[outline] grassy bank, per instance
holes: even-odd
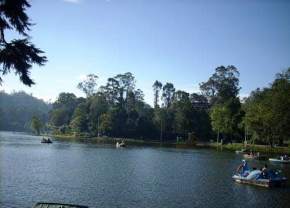
[[[116,144],[116,142],[123,140],[124,140],[126,144],[131,145],[150,146],[160,146],[161,144],[161,143],[158,141],[153,141],[137,139],[127,139],[121,138],[103,137],[93,137],[81,136],[57,134],[52,136],[60,140],[66,140],[75,141],[92,143],[109,144]],[[163,145],[168,146],[175,145],[175,143],[162,143],[162,144]]]
[[[114,144],[118,141],[124,140],[128,145],[141,146],[156,146],[182,148],[213,148],[221,150],[233,151],[240,150],[244,148],[244,144],[240,143],[224,144],[223,145],[214,143],[207,143],[197,142],[195,145],[183,143],[177,143],[173,141],[165,142],[161,143],[155,140],[155,141],[136,139],[127,139],[107,137],[95,137],[81,136],[58,134],[52,136],[60,140],[66,140],[82,142],[91,143],[110,144]],[[290,147],[272,147],[265,145],[247,145],[247,149],[257,152],[268,154],[290,154]]]
[[[290,147],[271,147],[268,145],[247,145],[246,148],[254,152],[258,152],[268,154],[290,154]],[[214,143],[210,143],[209,146],[213,148],[225,149],[226,150],[233,151],[240,150],[246,147],[241,143],[223,144],[224,145]]]

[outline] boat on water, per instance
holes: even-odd
[[[248,150],[246,149],[242,149],[240,150],[236,150],[235,153],[238,154],[244,153]]]
[[[253,170],[246,176],[241,175],[243,174],[236,174],[232,176],[233,180],[238,183],[244,184],[248,184],[257,186],[266,187],[273,187],[282,186],[286,185],[287,179],[286,177],[282,177],[278,171],[271,170],[268,172],[268,176],[264,177],[262,174],[262,171],[258,170]]]
[[[258,151],[257,153],[249,152],[251,153],[247,153],[243,154],[243,157],[246,159],[252,159],[263,160],[267,160],[268,157],[265,155],[261,155]]]
[[[43,137],[41,141],[41,143],[49,143],[47,144],[52,143],[52,140],[49,138],[47,138]]]
[[[289,157],[285,155],[286,156],[281,156],[277,158],[269,158],[269,161],[274,162],[276,162],[288,164],[289,163],[290,165],[290,158]]]
[[[260,170],[255,169],[251,170],[249,168],[246,161],[244,160],[243,160],[241,165],[238,167],[237,172],[232,177],[232,178],[235,182],[243,184],[247,184],[264,187],[271,187],[282,186],[286,185],[287,179],[287,178],[281,175],[281,171],[273,170],[268,170],[266,165]]]
[[[35,208],[89,208],[88,206],[78,205],[73,204],[69,204],[53,203],[40,202],[36,204],[32,207]]]
[[[121,143],[117,142],[116,144],[117,149],[118,148],[122,147],[126,147],[126,145],[124,141],[120,142]]]

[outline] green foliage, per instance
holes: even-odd
[[[237,68],[231,65],[226,67],[222,66],[218,67],[215,69],[215,73],[211,76],[207,82],[204,82],[200,84],[200,88],[202,92],[209,100],[212,105],[225,102],[229,99],[237,97],[240,89],[239,86],[239,73]]]
[[[70,126],[73,132],[79,133],[83,132],[87,132],[88,130],[87,111],[87,107],[86,103],[82,103],[78,105],[78,106],[75,110],[71,121]]]
[[[34,132],[38,135],[40,135],[40,132],[43,127],[43,124],[39,118],[35,116],[33,116],[31,120],[31,127]]]
[[[79,83],[78,82],[77,88],[83,91],[86,95],[88,97],[93,96],[96,91],[97,84],[96,82],[98,78],[98,76],[94,74],[88,74],[85,80]]]
[[[17,75],[19,75],[21,81],[26,85],[30,86],[34,83],[30,76],[30,70],[33,64],[37,64],[41,66],[47,61],[46,57],[41,55],[44,52],[37,48],[30,42],[30,38],[27,33],[30,29],[31,24],[29,19],[25,11],[30,5],[27,0],[8,0],[0,2],[0,75],[2,76],[8,74],[13,69]],[[5,38],[5,30],[13,30],[25,38],[22,39],[15,39],[8,42]],[[0,76],[0,85],[3,79]]]
[[[163,105],[167,108],[169,108],[173,100],[175,91],[174,85],[171,83],[167,83],[163,86],[162,91],[163,89],[162,95]]]
[[[156,80],[153,85],[154,97],[154,108],[160,107],[159,106],[159,100],[160,92],[162,88],[162,83],[157,80]]]
[[[252,93],[250,97],[246,101],[244,105],[245,110],[246,114],[245,119],[245,123],[249,128],[254,138],[255,136],[257,140],[273,145],[273,143],[277,143],[281,144],[285,141],[290,139],[290,113],[289,109],[290,103],[290,68],[288,70],[282,73],[278,74],[276,78],[270,88],[258,89]]]
[[[234,135],[239,138],[239,124],[242,118],[241,109],[241,105],[238,97],[239,89],[239,73],[237,68],[233,66],[223,67],[225,66],[221,66],[216,68],[215,73],[211,76],[207,82],[201,83],[200,88],[202,92],[208,99],[211,105],[210,115],[212,127],[215,132],[219,134],[221,133],[225,139],[231,140]]]
[[[147,139],[155,139],[162,142],[175,141],[178,137],[185,143],[189,134],[194,136],[198,141],[208,141],[214,137],[213,132],[218,133],[224,140],[242,140],[245,128],[252,137],[264,142],[272,143],[277,141],[281,143],[289,138],[290,121],[289,110],[290,101],[289,97],[290,91],[289,82],[290,70],[278,74],[270,88],[254,91],[242,106],[238,97],[239,89],[239,72],[234,66],[222,67],[217,68],[215,72],[206,83],[200,84],[203,94],[189,93],[175,89],[173,84],[167,83],[162,87],[161,82],[157,81],[153,84],[154,98],[154,109],[143,101],[143,92],[139,89],[135,90],[135,77],[130,73],[120,74],[108,79],[104,86],[100,86],[98,90],[86,98],[78,98],[70,93],[61,93],[56,101],[50,114],[50,122],[59,132],[83,134],[94,136],[101,135],[105,136]],[[163,105],[158,105],[159,93],[162,97]]]
[[[13,131],[31,131],[31,127],[30,124],[33,116],[38,117],[41,121],[43,123],[47,122],[48,117],[48,113],[51,108],[51,105],[46,103],[42,100],[36,98],[31,95],[27,94],[24,92],[13,92],[12,94],[8,94],[3,91],[0,91],[0,130]]]

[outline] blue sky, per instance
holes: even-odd
[[[162,82],[172,82],[176,88],[190,92],[197,92],[199,88],[199,83],[208,79],[216,67],[222,65],[235,65],[240,71],[241,96],[245,96],[258,87],[266,87],[274,78],[275,74],[290,66],[290,1],[284,0],[246,0],[242,1],[230,0],[128,0],[31,0],[32,7],[27,11],[32,21],[37,24],[31,30],[32,42],[45,51],[49,61],[44,67],[34,66],[31,74],[36,84],[30,88],[24,86],[14,74],[6,75],[1,88],[9,92],[13,90],[24,90],[46,100],[55,100],[59,92],[72,92],[79,96],[84,96],[76,87],[77,83],[87,74],[94,73],[100,77],[99,85],[104,84],[107,78],[120,73],[131,72],[135,75],[137,82],[137,87],[144,91],[146,101],[151,104],[153,99],[152,85],[156,79]]]

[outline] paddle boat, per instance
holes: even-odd
[[[232,178],[235,182],[243,184],[247,184],[264,187],[273,187],[286,185],[287,179],[286,177],[281,176],[281,172],[280,171],[272,170],[267,170],[266,164],[262,170],[259,170],[255,169],[251,170],[249,169],[246,161],[244,159],[242,165],[240,165],[237,171],[232,177]]]
[[[53,203],[40,202],[36,204],[35,204],[33,208],[88,208],[88,206],[78,205],[73,204],[69,204]]]
[[[243,154],[243,157],[246,159],[255,159],[259,158],[260,155],[259,152],[255,154],[256,153],[251,152]]]
[[[126,147],[126,145],[124,141],[120,142],[121,143],[117,142],[116,144],[116,148],[125,147]]]
[[[240,150],[236,150],[235,153],[238,154],[244,153],[248,150],[246,149],[242,149]]]
[[[41,143],[48,143],[48,144],[52,143],[52,140],[49,138],[47,138],[43,137],[41,141]]]
[[[269,161],[274,162],[276,162],[288,164],[289,163],[290,165],[290,158],[286,155],[282,156],[281,156],[277,158],[269,158]]]

